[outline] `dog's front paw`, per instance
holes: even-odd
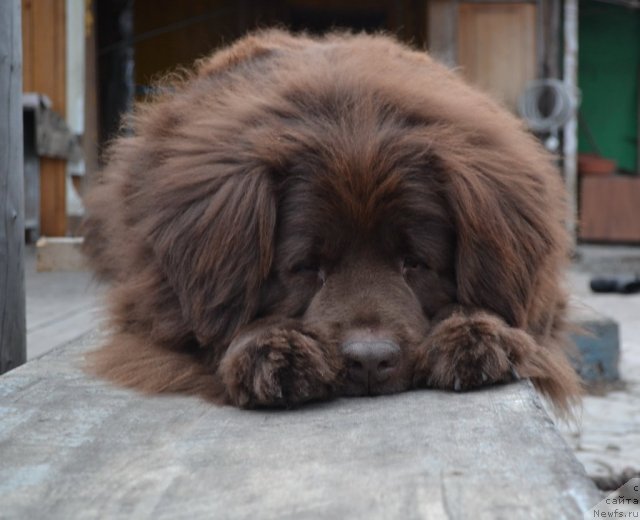
[[[245,334],[232,343],[220,364],[219,373],[223,382],[228,401],[232,404],[243,407],[270,406],[290,406],[312,400],[326,398],[331,395],[338,371],[330,359],[315,339],[298,331],[279,328]]]
[[[507,325],[497,317],[484,313],[476,313],[469,316],[456,314],[440,322],[429,335],[425,347],[417,364],[414,380],[417,386],[424,386],[444,389],[465,390],[495,383],[511,381],[518,377],[509,355],[506,340],[511,334]]]

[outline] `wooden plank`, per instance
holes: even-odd
[[[95,1],[87,0],[85,14],[85,47],[86,51],[85,58],[85,130],[82,142],[84,148],[83,153],[85,162],[86,174],[80,182],[79,191],[83,195],[85,187],[98,170],[99,162],[98,156],[99,152],[98,143],[99,128],[98,119],[98,93],[96,43]]]
[[[83,305],[75,308],[68,308],[63,312],[59,310],[56,316],[50,321],[41,323],[34,327],[29,326],[27,333],[28,343],[27,359],[31,361],[56,347],[67,344],[84,336],[94,330],[101,321],[104,315],[100,306],[91,306]]]
[[[536,73],[536,5],[529,3],[501,3],[461,3],[458,7],[458,29],[457,33],[458,61],[464,75],[475,85],[488,92],[510,109],[515,111],[518,98],[523,91],[528,81],[535,79]]]
[[[134,518],[138,519],[283,518],[400,518],[459,519],[478,518],[577,519],[602,498],[555,428],[528,381],[467,393],[416,391],[383,397],[342,399],[289,411],[247,411],[214,405],[186,396],[145,397],[89,378],[78,369],[85,351],[101,340],[90,335],[82,341],[51,352],[0,379],[0,460],[0,502],[7,518]]]
[[[539,4],[538,48],[538,58],[537,75],[541,78],[559,78],[561,71],[561,55],[560,51],[561,35],[561,0],[539,0]]]
[[[84,239],[81,237],[42,237],[36,242],[37,252],[37,272],[64,271],[83,271],[88,269],[86,259],[81,249]]]
[[[583,176],[581,180],[580,215],[580,238],[584,240],[607,241],[640,242],[640,179],[632,177],[614,176],[601,177],[591,176]]]
[[[0,3],[0,107],[0,190],[0,373],[6,372],[25,362],[26,355],[24,268],[24,196],[23,173],[23,141],[20,5],[19,0],[5,0]]]
[[[27,360],[33,359],[52,349],[69,342],[100,326],[104,318],[101,308],[103,289],[88,271],[77,271],[37,272],[36,248],[28,245],[25,249],[25,287],[27,306],[26,318],[27,330]]]
[[[46,95],[52,100],[52,109],[60,114],[66,114],[66,93],[65,0],[52,0],[42,1],[26,0],[22,3],[24,62],[24,92],[38,92]],[[41,162],[40,203],[41,233],[50,236],[65,236],[67,231],[66,198],[66,161],[52,158],[43,158]]]

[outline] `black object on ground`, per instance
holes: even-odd
[[[618,276],[598,277],[591,278],[590,287],[593,292],[600,293],[613,293],[630,294],[640,292],[640,278],[636,275],[616,275]]]
[[[605,491],[613,491],[618,489],[621,487],[631,479],[640,477],[640,470],[630,467],[626,467],[619,473],[608,476],[596,476],[592,477],[593,481],[600,490]]]

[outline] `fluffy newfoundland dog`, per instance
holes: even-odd
[[[110,281],[111,333],[106,345],[92,356],[94,370],[109,380],[147,392],[188,392],[242,407],[285,406],[342,395],[379,395],[420,387],[461,390],[526,377],[560,409],[566,409],[580,394],[580,383],[566,356],[565,295],[559,282],[569,247],[563,223],[566,207],[561,180],[550,158],[514,117],[422,52],[413,51],[385,36],[334,34],[319,38],[269,31],[251,35],[199,62],[193,71],[162,85],[156,98],[137,106],[130,120],[131,134],[119,138],[111,145],[106,169],[87,197],[87,252],[97,273]]]

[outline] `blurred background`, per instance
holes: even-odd
[[[427,50],[527,120],[529,125],[560,158],[573,204],[580,211],[576,239],[612,243],[640,243],[638,81],[640,57],[640,2],[636,0],[549,0],[489,2],[482,0],[239,0],[24,0],[22,4],[23,90],[32,94],[31,114],[44,105],[62,118],[75,142],[65,160],[51,159],[56,150],[35,149],[31,155],[40,155],[39,174],[27,175],[27,226],[31,237],[74,235],[82,209],[78,196],[86,178],[98,169],[103,145],[118,132],[120,116],[151,89],[154,80],[179,66],[184,66],[254,29],[273,25],[318,33],[337,28],[372,32],[385,30],[417,48]]]
[[[180,66],[184,66],[256,28],[276,26],[315,33],[336,29],[390,33],[450,66],[524,120],[525,124],[555,156],[567,187],[574,217],[568,224],[575,243],[575,262],[567,277],[578,310],[575,321],[592,331],[591,339],[578,339],[585,361],[580,368],[590,390],[578,427],[566,428],[565,435],[591,474],[609,477],[640,468],[640,297],[632,294],[639,289],[640,257],[640,0],[347,0],[22,0],[21,11],[23,72],[24,174],[26,244],[27,358],[34,358],[95,328],[101,319],[100,285],[92,284],[80,254],[79,223],[83,215],[82,194],[89,179],[99,170],[105,144],[119,132],[120,116],[153,89],[153,80]],[[604,292],[595,292],[589,287],[594,277],[605,277]]]

